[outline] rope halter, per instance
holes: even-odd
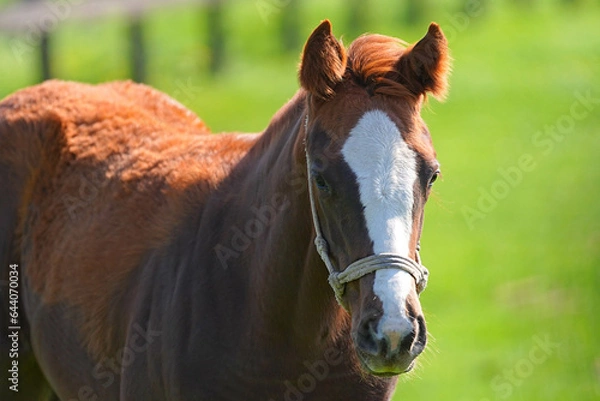
[[[415,279],[417,294],[420,294],[425,288],[427,284],[429,273],[426,267],[420,263],[419,248],[417,244],[416,257],[416,261],[402,255],[391,253],[386,253],[374,254],[357,260],[349,265],[342,271],[335,271],[329,255],[329,246],[327,241],[323,235],[317,212],[315,199],[312,187],[312,181],[313,177],[308,149],[308,115],[307,113],[304,126],[306,135],[305,142],[305,148],[307,168],[307,175],[310,201],[313,223],[316,235],[314,241],[317,251],[325,265],[329,273],[328,281],[334,292],[338,303],[347,311],[349,311],[348,305],[345,301],[343,297],[347,283],[357,280],[366,275],[384,269],[394,269],[404,271],[408,273]]]

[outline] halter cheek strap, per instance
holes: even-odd
[[[371,255],[364,258],[359,259],[347,266],[345,270],[339,272],[335,270],[329,256],[329,246],[322,233],[321,226],[318,217],[315,199],[312,187],[312,173],[307,141],[308,133],[308,115],[307,113],[304,126],[306,135],[305,144],[305,148],[307,168],[307,174],[311,212],[316,236],[314,241],[317,251],[324,263],[329,273],[329,283],[333,290],[339,304],[348,311],[348,306],[343,297],[347,283],[357,280],[370,273],[383,269],[394,269],[404,271],[408,273],[415,279],[417,292],[419,294],[424,290],[427,284],[429,273],[427,269],[420,263],[419,250],[419,246],[417,246],[416,257],[416,261],[398,254],[390,253],[383,253]]]

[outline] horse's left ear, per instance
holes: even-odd
[[[439,26],[435,23],[431,23],[427,33],[421,40],[411,47],[410,46],[402,57],[398,60],[397,69],[400,74],[406,81],[404,84],[415,93],[419,95],[427,93],[431,93],[435,98],[440,100],[445,97],[447,90],[447,78],[449,74],[450,66],[450,60],[447,40]]]
[[[329,20],[325,20],[313,31],[304,47],[301,64],[299,72],[299,79],[303,88],[320,98],[326,100],[333,96],[335,87],[341,81],[346,68],[346,63],[347,59],[346,52],[343,46],[335,37],[332,33],[332,28]]]

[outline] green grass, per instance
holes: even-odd
[[[578,93],[600,99],[600,9],[597,3],[579,1],[579,6],[567,7],[560,2],[533,2],[528,6],[486,1],[482,14],[468,19],[468,25],[458,17],[458,0],[437,8],[430,4],[425,20],[437,20],[448,33],[454,60],[451,93],[445,105],[432,100],[423,113],[433,135],[444,173],[427,208],[422,255],[432,274],[429,287],[422,297],[432,341],[415,372],[402,377],[394,399],[471,401],[494,400],[596,400],[600,398],[600,319],[600,169],[597,162],[600,149],[600,103],[558,138],[536,145],[537,132],[567,122]],[[206,22],[200,13],[187,10],[161,11],[149,16],[146,26],[150,48],[149,83],[171,94],[196,112],[216,131],[261,131],[272,115],[297,89],[296,70],[299,53],[281,54],[276,40],[279,12],[262,21],[255,2],[235,3],[227,9],[228,63],[225,71],[214,79],[207,74]],[[117,18],[93,25],[68,21],[55,33],[56,73],[60,78],[97,82],[128,77],[127,46],[123,39],[125,21]],[[0,97],[35,82],[35,59],[33,51],[19,63],[11,52],[9,37],[1,36],[0,43]],[[427,22],[409,26],[399,21],[401,14],[389,1],[373,1],[365,21],[365,29],[416,41],[425,31]],[[299,13],[304,37],[322,18],[331,18],[336,34],[343,35],[348,44],[355,35],[346,23],[348,16],[340,0],[326,3],[312,0],[302,3]],[[501,199],[471,220],[465,217],[465,208],[476,211],[482,195],[504,187]],[[513,184],[506,184],[499,170],[516,170],[523,155],[528,155],[534,165]],[[536,338],[560,344],[535,363]]]

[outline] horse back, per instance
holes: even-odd
[[[4,192],[0,206],[0,261],[4,271],[10,263],[18,263],[28,280],[20,282],[29,304],[44,307],[59,305],[77,316],[76,328],[83,347],[93,356],[114,355],[124,334],[122,302],[129,275],[142,263],[144,255],[166,243],[176,233],[178,225],[191,211],[200,209],[211,192],[248,150],[253,142],[235,135],[211,135],[202,121],[175,101],[143,85],[121,82],[95,86],[56,81],[50,81],[16,93],[0,102],[0,187]],[[29,309],[28,317],[41,315]],[[32,333],[38,323],[32,319]]]

